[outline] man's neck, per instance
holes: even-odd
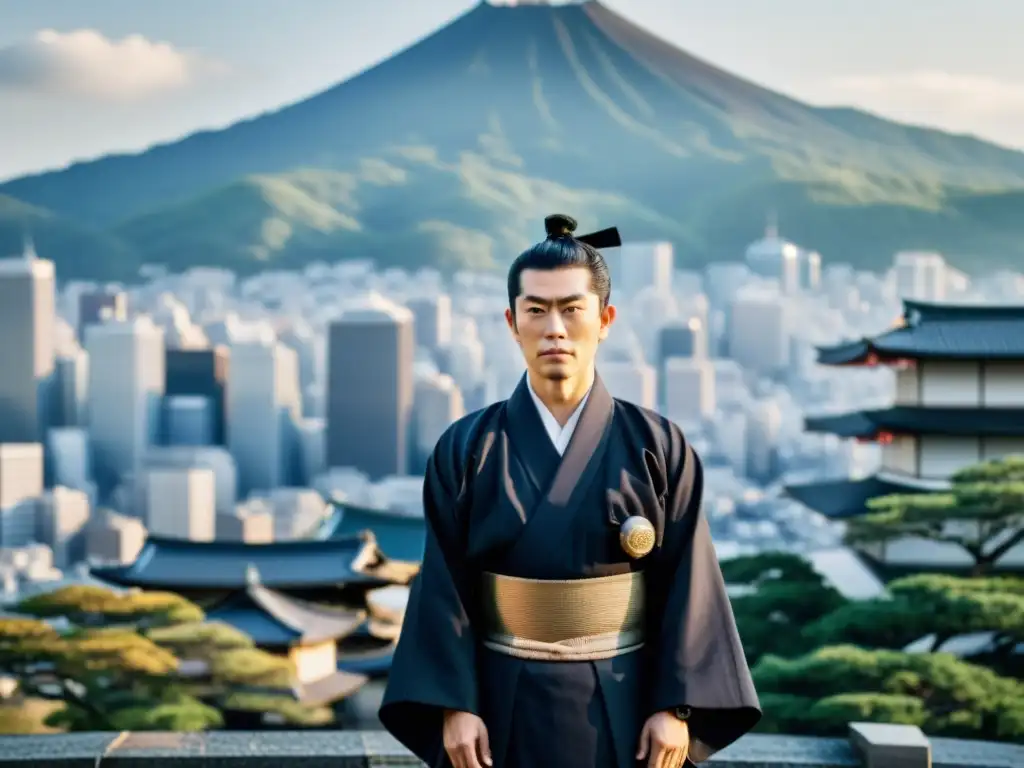
[[[591,368],[585,373],[573,378],[557,380],[547,379],[535,376],[531,371],[527,373],[530,385],[537,396],[550,412],[560,426],[564,426],[591,389],[595,379],[595,368]]]

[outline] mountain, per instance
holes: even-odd
[[[20,242],[26,216],[51,225],[36,237],[38,250],[58,261],[63,275],[111,278],[133,274],[141,262],[160,262],[174,269],[203,263],[241,270],[298,266],[313,259],[372,257],[388,265],[488,266],[507,262],[518,249],[539,237],[542,217],[556,208],[578,215],[582,226],[618,225],[627,239],[671,239],[685,264],[737,258],[762,229],[769,210],[777,212],[786,235],[832,259],[872,268],[888,264],[898,248],[935,248],[968,270],[1024,260],[1024,154],[967,137],[896,124],[850,108],[815,108],[729,74],[666,43],[595,1],[572,5],[477,6],[420,42],[346,82],[284,109],[137,154],[113,156],[7,182],[0,189],[25,215],[0,215],[0,249]]]

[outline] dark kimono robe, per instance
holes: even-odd
[[[702,474],[700,462],[676,426],[656,413],[612,398],[597,378],[564,456],[560,456],[546,432],[524,378],[510,398],[457,421],[439,440],[426,471],[424,494],[427,535],[423,567],[413,586],[380,715],[384,727],[430,766],[450,766],[442,744],[442,713],[446,709],[477,713],[486,723],[495,768],[631,768],[644,721],[651,713],[690,706],[690,736],[717,751],[753,728],[761,713],[707,525],[701,512]],[[601,661],[529,661],[485,649],[477,632],[482,571],[533,579],[574,579],[617,574],[640,569],[645,572],[648,633],[644,649]],[[619,545],[619,525],[634,514],[651,520],[658,536],[653,552],[632,560]]]

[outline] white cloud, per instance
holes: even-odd
[[[0,49],[0,87],[45,93],[115,100],[131,100],[156,92],[185,87],[208,62],[190,53],[178,50],[168,43],[151,41],[140,35],[130,35],[120,40],[112,40],[93,30],[84,29],[63,33],[48,29],[39,32],[30,40]]]
[[[858,76],[838,78],[831,83],[838,91],[866,98],[879,99],[895,103],[910,101],[919,104],[950,110],[967,110],[1001,114],[1006,111],[1024,108],[1024,84],[983,77],[952,74],[940,71],[921,71],[911,73],[883,76]]]
[[[1017,146],[1024,146],[1024,137],[1019,126],[1024,125],[1024,82],[930,70],[882,75],[838,77],[821,83],[813,89],[816,100],[858,106],[895,119],[916,124],[931,125],[952,131],[973,133]]]

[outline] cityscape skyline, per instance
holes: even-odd
[[[42,365],[18,367],[0,379],[0,400],[16,393],[43,443],[10,443],[5,435],[25,434],[25,416],[0,420],[0,622],[18,618],[24,607],[62,595],[169,594],[201,603],[208,625],[238,633],[279,669],[271,698],[221,700],[208,729],[321,725],[376,728],[382,678],[388,676],[412,580],[424,551],[423,468],[441,433],[464,414],[506,397],[524,374],[524,363],[504,321],[507,284],[495,273],[382,270],[365,261],[319,262],[295,272],[276,270],[241,279],[224,269],[154,272],[128,285],[63,281],[37,252],[0,260],[0,294],[26,293],[10,323],[0,349],[41,350]],[[864,498],[899,490],[946,489],[949,473],[1020,449],[1021,352],[1008,351],[1002,363],[959,361],[951,347],[938,362],[872,361],[866,350],[931,306],[933,316],[1004,317],[1001,334],[1024,325],[1024,274],[1005,272],[970,278],[933,252],[901,252],[882,274],[852,268],[787,240],[772,226],[740,256],[699,271],[676,269],[670,244],[629,242],[606,253],[614,274],[626,263],[635,267],[612,294],[620,310],[612,334],[599,351],[597,369],[610,393],[666,415],[681,426],[703,465],[702,507],[718,558],[725,564],[796,558],[840,601],[862,605],[890,599],[879,563],[917,570],[970,567],[970,555],[953,545],[895,539],[882,557],[844,543],[845,521],[864,513]],[[177,674],[193,680],[211,671],[210,661],[184,656]],[[971,662],[988,647],[953,635],[951,651]],[[910,630],[905,655],[947,651]],[[1014,546],[992,566],[1012,572],[1024,562],[1024,546]],[[978,427],[957,427],[945,403],[971,409]],[[919,344],[950,330],[916,329]],[[740,600],[753,586],[732,585],[729,594]],[[37,337],[40,327],[52,330],[49,345]],[[959,334],[981,338],[971,322]],[[923,417],[899,417],[908,404]]]
[[[22,409],[0,422],[0,444],[7,445],[10,467],[32,465],[21,490],[7,482],[0,524],[0,547],[28,546],[41,530],[64,531],[61,523],[32,523],[38,501],[57,488],[74,528],[55,538],[60,566],[73,566],[85,542],[69,543],[90,519],[117,536],[113,560],[130,560],[149,532],[204,541],[226,536],[252,540],[290,540],[315,528],[334,499],[419,517],[422,467],[436,439],[459,416],[508,395],[522,374],[524,363],[503,322],[504,280],[490,273],[460,272],[448,281],[435,271],[375,270],[367,261],[312,265],[302,272],[269,272],[239,281],[225,269],[154,275],[133,285],[57,284],[50,264],[29,250],[0,262],[0,288],[31,299],[17,309],[32,322],[12,322],[6,345],[37,356],[34,366],[7,370],[0,396]],[[887,275],[852,270],[782,238],[773,223],[739,260],[711,265],[703,273],[673,268],[671,245],[630,243],[608,252],[620,320],[600,352],[598,369],[612,394],[663,412],[682,426],[708,464],[708,501],[721,547],[760,547],[767,541],[837,542],[835,530],[819,526],[778,491],[787,479],[869,473],[879,462],[877,451],[804,432],[807,413],[889,403],[894,382],[885,370],[836,376],[814,364],[814,347],[876,333],[899,314],[900,298],[1021,303],[1024,276],[1004,273],[972,280],[934,253],[899,253]],[[755,499],[757,525],[750,527],[726,511]],[[620,285],[623,252],[637,269]],[[31,292],[16,286],[27,276],[34,280]]]
[[[240,5],[225,2],[215,10],[188,2],[160,10],[114,0],[92,3],[87,10],[55,0],[24,5],[8,0],[0,8],[0,94],[8,118],[0,128],[0,144],[20,147],[0,164],[0,180],[116,151],[134,151],[206,128],[220,127],[301,99],[344,80],[429,33],[473,5],[465,0],[448,0],[428,4],[391,0],[388,25],[376,24],[375,9],[355,3],[306,0],[303,12],[265,5],[257,15],[247,8],[246,35],[223,37],[218,24],[195,26],[188,19],[213,12],[226,24],[243,12]],[[665,0],[633,0],[608,5],[680,47],[757,83],[818,105],[849,105],[901,121],[975,135],[1011,147],[1024,148],[1017,125],[1024,119],[1024,64],[1013,54],[1012,30],[1024,24],[1021,9],[993,0],[965,6],[947,1],[923,18],[909,1],[860,4],[856,13],[799,0],[766,6],[746,0],[712,4],[666,4]],[[87,118],[72,136],[58,129],[68,108]],[[866,60],[858,40],[872,38],[872,57]],[[799,46],[778,42],[799,39]]]

